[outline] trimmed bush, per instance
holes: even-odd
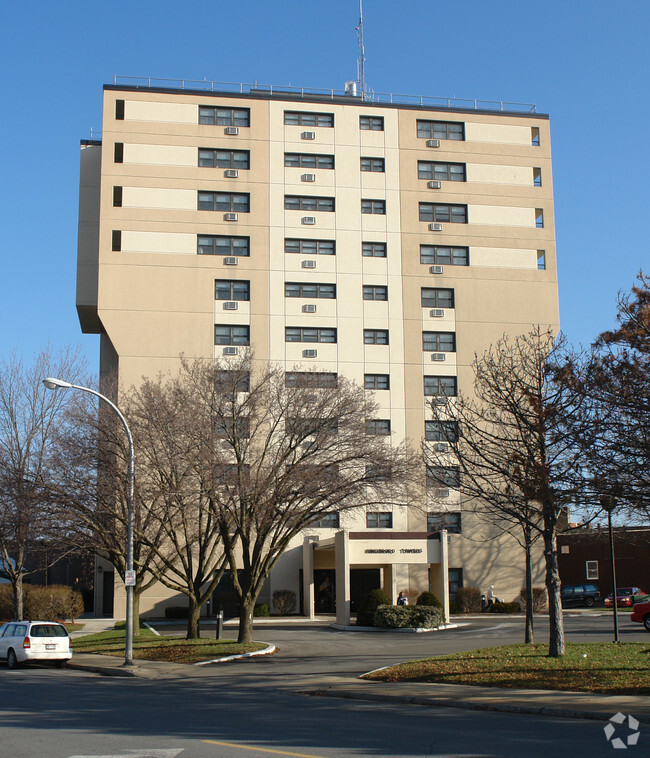
[[[296,609],[297,604],[296,597],[296,593],[290,590],[277,590],[273,592],[273,606],[277,614],[283,616],[292,614]]]
[[[258,618],[263,617],[269,617],[270,613],[268,604],[264,603],[260,603],[255,605],[253,613],[253,616]]]
[[[374,616],[374,626],[384,628],[436,628],[445,623],[441,609],[430,605],[401,606],[389,605],[380,605],[376,610]]]
[[[547,592],[545,587],[533,587],[532,590],[533,612],[537,613],[546,611],[548,607],[547,600]],[[526,603],[525,588],[522,588],[518,599],[521,605],[522,609],[525,609]]]
[[[450,616],[451,615],[456,615],[460,613],[460,611],[457,604],[454,600],[450,600],[449,607]]]
[[[519,613],[521,610],[520,604],[516,601],[510,602],[500,602],[496,601],[490,608],[490,612],[504,614],[508,614]]]
[[[442,605],[436,596],[432,592],[425,591],[417,598],[416,605],[421,606],[428,606],[438,608],[442,608]]]
[[[479,613],[482,611],[481,592],[479,588],[470,586],[459,588],[457,593],[456,602],[460,613]]]
[[[56,619],[73,621],[79,616],[83,614],[84,609],[83,598],[81,593],[67,586],[59,585],[53,585],[46,587],[38,585],[27,585],[23,585],[24,598],[24,612],[25,618],[33,619],[52,620]]]
[[[374,617],[376,609],[381,605],[390,605],[392,600],[380,589],[375,589],[362,599],[357,614],[356,624],[360,626],[374,626]]]
[[[189,614],[189,610],[188,606],[169,606],[164,609],[165,618],[170,619],[187,619]]]
[[[12,588],[10,584],[0,584],[0,622],[7,621],[13,619],[13,599]]]

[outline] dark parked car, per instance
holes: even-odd
[[[574,585],[563,585],[561,588],[561,601],[563,606],[580,606],[591,607],[600,601],[601,597],[599,590],[594,584],[576,584]]]

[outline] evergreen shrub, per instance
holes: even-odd
[[[442,605],[436,596],[432,593],[428,591],[425,591],[417,598],[416,605],[421,606],[430,606],[438,608],[442,608]]]
[[[383,628],[436,628],[445,623],[442,609],[429,605],[401,606],[391,605],[381,605],[375,610],[373,626]]]
[[[273,592],[273,606],[276,613],[282,616],[289,615],[295,612],[297,606],[296,593],[290,590],[277,590]]]
[[[357,614],[356,624],[360,626],[374,626],[374,615],[377,608],[381,605],[391,605],[391,600],[382,589],[374,589],[361,600]]]

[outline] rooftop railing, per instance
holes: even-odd
[[[355,94],[342,90],[269,85],[254,83],[237,83],[202,80],[159,78],[155,77],[139,77],[115,75],[113,84],[134,87],[158,88],[180,90],[203,90],[209,92],[230,92],[240,94],[262,94],[281,97],[288,95],[299,98],[313,98],[332,100],[346,98],[377,104],[399,104],[423,107],[484,110],[523,113],[536,113],[536,104],[460,98],[449,98],[374,92]]]

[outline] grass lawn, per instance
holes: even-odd
[[[219,640],[204,638],[190,641],[180,637],[159,637],[146,628],[142,628],[139,636],[133,638],[133,659],[144,659],[188,664],[241,653],[251,652],[262,649],[264,645],[259,643],[241,644],[231,640]],[[125,634],[124,629],[108,631],[96,634],[79,637],[72,641],[73,652],[124,656]]]
[[[433,658],[415,660],[366,675],[367,679],[391,682],[429,682],[499,687],[560,690],[612,694],[650,694],[650,643],[594,643],[576,644],[566,644],[566,655],[561,658],[549,658],[547,644],[515,645],[482,649]]]

